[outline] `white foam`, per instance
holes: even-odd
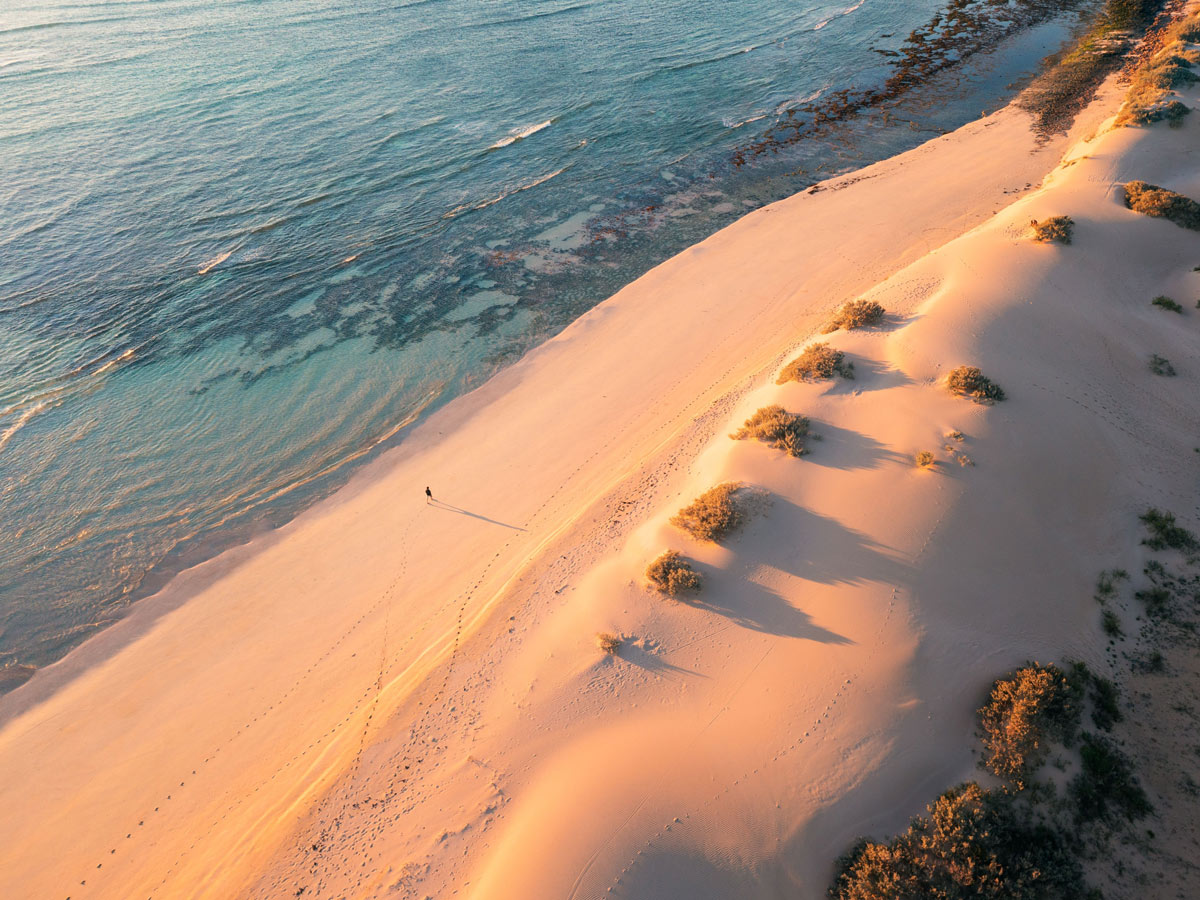
[[[488,149],[499,149],[511,145],[517,141],[522,140],[548,127],[553,124],[553,118],[536,124],[527,126],[518,130],[490,145]]]

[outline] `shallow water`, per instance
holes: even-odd
[[[1064,37],[1062,23],[1035,30],[914,97],[898,128],[872,115],[739,168],[732,155],[799,100],[884,78],[886,59],[871,48],[892,49],[941,4],[928,0],[539,0],[116,0],[102,4],[9,0],[0,11],[0,661],[45,664],[81,640],[172,571],[293,514],[339,485],[372,449],[402,438],[406,423],[471,387],[658,262],[743,214],[825,176],[904,150],[1005,100],[1012,77],[1029,70]]]

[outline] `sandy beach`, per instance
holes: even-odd
[[[1195,233],[1126,209],[1122,184],[1136,178],[1200,197],[1196,115],[1176,127],[1114,128],[1126,88],[1111,78],[1066,135],[1039,143],[1025,112],[1011,106],[915,149],[761,209],[649,272],[484,385],[437,412],[341,490],[285,527],[185,572],[130,614],[0,701],[0,896],[36,898],[714,898],[823,898],[835,859],[858,835],[893,833],[944,787],[974,776],[973,711],[994,677],[1028,659],[1105,657],[1091,586],[1102,568],[1142,569],[1137,514],[1151,505],[1194,515],[1200,312],[1174,316],[1149,305],[1160,294],[1192,306],[1200,291]],[[668,523],[677,510],[719,482],[741,482],[751,510],[739,534],[718,544],[695,541]],[[818,439],[801,459],[729,434],[770,403],[806,415]],[[775,383],[780,368],[814,340],[828,340],[855,364],[854,380]],[[694,559],[705,584],[694,600],[665,599],[645,584],[646,564],[668,548]],[[981,406],[945,391],[943,377],[959,364],[977,365],[1006,389],[1006,402]],[[858,297],[880,302],[889,315],[879,328],[820,335],[834,309]],[[1030,241],[1028,222],[1061,214],[1076,222],[1070,246]],[[1151,353],[1170,359],[1178,376],[1160,379],[1146,368]],[[622,637],[616,655],[596,649],[597,631]],[[913,465],[918,451],[935,453],[931,469]],[[1200,88],[1179,89],[1194,109]]]

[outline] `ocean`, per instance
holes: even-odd
[[[868,89],[888,79],[907,34],[932,20],[939,0],[200,0],[6,1],[0,11],[0,665],[45,666],[183,568],[285,521],[344,483],[361,462],[398,441],[421,416],[470,389],[656,264],[750,211],[827,177],[900,152],[1001,105],[1072,29],[1070,14],[1048,21],[913,87],[900,101],[785,142],[763,141],[798,108],[848,89]]]

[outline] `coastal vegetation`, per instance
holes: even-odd
[[[735,167],[794,143],[873,108],[885,108],[931,77],[960,64],[1020,30],[1082,6],[1082,0],[948,0],[925,24],[911,31],[897,49],[878,50],[889,61],[892,71],[880,87],[841,89],[786,109],[780,120],[759,139],[738,149],[733,156]],[[1074,50],[1039,78],[1027,91],[1022,103],[1035,115],[1035,127],[1045,135],[1065,129],[1091,98],[1106,74],[1116,68],[1135,39],[1151,22],[1164,0],[1107,0],[1092,28],[1081,39]]]
[[[1072,663],[1067,669],[1031,663],[996,681],[979,715],[979,734],[986,751],[980,765],[1003,782],[995,789],[971,781],[944,792],[899,835],[883,842],[861,839],[838,862],[829,895],[834,900],[906,900],[910,898],[1022,900],[1072,900],[1101,896],[1084,879],[1082,861],[1103,849],[1116,828],[1147,816],[1153,809],[1134,772],[1132,763],[1111,739],[1092,733],[1079,734],[1084,707],[1090,705],[1096,729],[1107,731],[1122,718],[1116,684],[1092,673],[1084,663]],[[1038,780],[1051,753],[1056,753],[1055,765],[1072,773],[1062,797],[1053,777]]]
[[[1200,80],[1193,67],[1200,59],[1200,54],[1184,45],[1200,37],[1200,18],[1194,16],[1179,21],[1167,27],[1159,38],[1160,49],[1133,72],[1126,98],[1126,103],[1116,121],[1116,125],[1145,125],[1164,120],[1173,126],[1178,126],[1191,109],[1172,95],[1176,89]]]
[[[1200,230],[1200,204],[1188,197],[1158,186],[1138,180],[1128,182],[1125,186],[1125,202],[1127,207],[1135,212],[1152,217],[1163,218],[1181,227],[1193,230]]]
[[[1183,307],[1172,298],[1162,295],[1156,297],[1151,301],[1152,305],[1168,311],[1179,313],[1183,313]]]
[[[951,371],[947,378],[947,387],[951,392],[971,399],[979,403],[988,403],[1002,401],[1007,397],[1001,387],[983,374],[978,367],[964,365],[958,367]]]
[[[1150,371],[1157,375],[1165,377],[1172,377],[1177,374],[1173,366],[1168,359],[1157,354],[1152,354],[1150,358],[1149,365]]]
[[[840,329],[851,330],[878,325],[883,321],[886,312],[882,305],[874,301],[858,300],[845,303],[824,328],[822,333],[831,333]]]
[[[778,405],[771,405],[760,409],[746,421],[744,426],[729,436],[736,440],[753,439],[764,443],[773,448],[785,451],[789,456],[797,458],[809,452],[807,445],[810,436],[808,419],[802,415],[791,413]]]
[[[669,522],[699,540],[717,542],[738,528],[744,522],[744,515],[738,504],[738,494],[741,484],[726,482],[709,489],[691,504],[678,512]]]
[[[1076,116],[1091,100],[1103,80],[1120,66],[1139,39],[1152,26],[1164,0],[1107,0],[1091,26],[1062,57],[1047,68],[1019,97],[1018,104],[1034,116],[1036,130],[1043,136],[1067,131]]]
[[[646,576],[654,587],[663,593],[673,597],[690,592],[698,591],[701,586],[701,580],[699,575],[678,551],[667,551],[654,560],[646,570]]]
[[[622,645],[622,641],[620,637],[614,634],[606,632],[600,632],[596,634],[596,643],[598,648],[604,653],[608,655],[615,655]]]
[[[783,384],[789,381],[801,381],[817,379],[828,379],[839,375],[844,378],[851,379],[855,378],[853,363],[846,361],[844,352],[833,348],[827,343],[819,343],[810,346],[798,357],[784,367],[777,379],[777,384]]]
[[[1074,222],[1069,216],[1062,215],[1052,217],[1042,220],[1031,220],[1031,227],[1034,240],[1040,242],[1055,242],[1067,245],[1071,244]]]
[[[981,741],[985,750],[984,769],[1022,789],[1032,773],[1044,763],[1052,739],[1067,745],[1072,741],[1079,726],[1081,701],[1078,688],[1072,685],[1063,671],[1054,665],[1044,666],[1033,663],[994,683],[988,701],[979,711]]]
[[[1200,549],[1200,542],[1191,531],[1179,525],[1173,513],[1150,507],[1139,519],[1147,529],[1149,535],[1141,542],[1152,550],[1160,551],[1171,549],[1192,553]]]

